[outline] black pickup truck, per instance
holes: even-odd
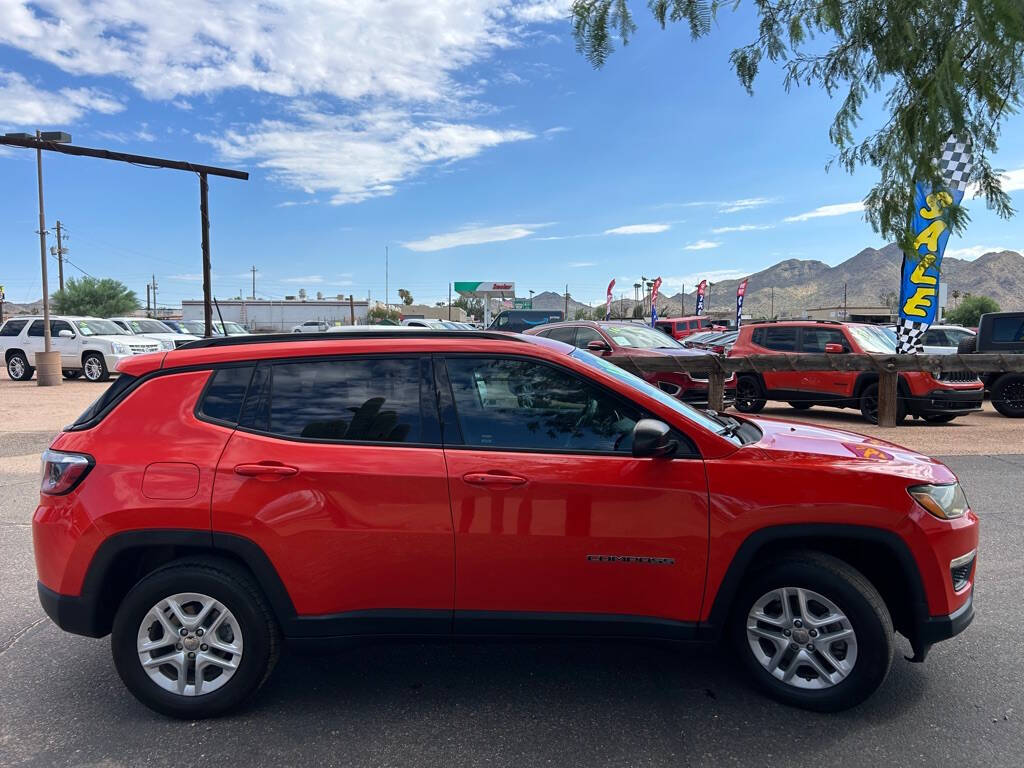
[[[980,319],[977,335],[963,340],[958,347],[958,354],[985,353],[1024,354],[1024,312],[999,312],[984,314]],[[1007,417],[1024,418],[1024,373],[1016,372],[1005,373],[993,372],[984,375],[986,389],[990,392],[993,405],[999,413]]]

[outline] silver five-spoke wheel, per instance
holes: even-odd
[[[756,601],[748,614],[746,624],[747,640],[755,658],[774,677],[790,686],[811,690],[829,688],[843,681],[851,672],[856,664],[858,648],[856,635],[849,619],[832,601],[817,592],[797,587],[780,587],[764,594]]]
[[[161,600],[147,612],[139,628],[137,642],[139,661],[151,680],[165,690],[184,696],[198,696],[212,692],[226,684],[238,669],[243,651],[243,638],[240,626],[233,614],[219,601],[201,593],[178,593]]]
[[[25,368],[22,358],[15,356],[8,361],[7,367],[10,378],[14,380],[19,380],[23,378],[25,374]]]
[[[86,378],[91,381],[98,381],[103,375],[103,371],[101,361],[96,356],[89,356],[84,362],[84,373]]]

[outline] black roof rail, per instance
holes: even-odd
[[[189,342],[177,348],[178,350],[269,343],[336,340],[341,341],[349,339],[444,338],[474,338],[509,341],[528,343],[512,334],[506,332],[424,328],[412,330],[350,331],[340,332],[290,333],[257,334],[211,337]]]
[[[795,318],[781,318],[777,319],[754,320],[749,321],[744,325],[760,325],[778,323],[810,323],[834,325],[844,325],[847,321],[817,319]]]

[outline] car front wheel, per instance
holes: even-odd
[[[771,562],[752,575],[741,594],[733,620],[733,637],[736,649],[755,684],[775,699],[789,705],[822,712],[836,712],[859,704],[875,691],[887,675],[894,653],[892,620],[883,599],[867,578],[843,561],[818,552],[798,552]]]
[[[996,383],[992,390],[991,397],[993,406],[1002,415],[1013,418],[1024,418],[1024,375],[1011,375],[1003,375]]]
[[[102,355],[95,353],[89,353],[83,357],[83,372],[86,379],[93,382],[100,382],[107,381],[110,376],[104,359]]]
[[[155,711],[177,718],[192,719],[216,716],[237,706],[264,684],[276,661],[280,644],[279,629],[257,586],[244,572],[226,564],[182,561],[159,569],[135,585],[122,602],[115,617],[112,634],[112,656],[121,679],[138,700]]]
[[[878,415],[879,401],[879,388],[877,383],[872,383],[865,387],[860,396],[860,410],[865,420],[872,424],[878,424],[879,414]],[[898,396],[897,402],[896,419],[897,425],[904,420],[907,412],[905,403],[902,396]]]

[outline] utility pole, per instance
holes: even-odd
[[[63,256],[68,251],[62,247],[62,227],[61,223],[58,219],[55,226],[57,243],[56,250],[56,255],[58,260],[59,280],[59,290],[62,294],[64,290]]]
[[[771,308],[770,319],[774,319],[775,315],[774,310],[774,285],[771,288]]]
[[[152,283],[153,315],[154,317],[158,317],[157,292],[157,288],[158,286],[155,277],[155,273],[152,276]]]
[[[37,382],[39,386],[48,386],[59,385],[61,381],[60,359],[58,354],[54,362],[51,346],[51,338],[46,251],[46,239],[47,231],[45,225],[41,145],[37,143],[37,166],[39,227],[41,266],[42,298],[44,321],[44,352],[42,356],[37,354],[36,366],[38,371]],[[41,142],[41,132],[36,130],[36,141]],[[45,365],[39,364],[45,361]]]
[[[385,312],[388,313],[389,307],[389,261],[388,246],[385,246]]]
[[[147,317],[152,317],[151,310],[151,303],[150,299],[151,295],[151,285],[147,283],[146,286],[147,293],[146,302],[146,313]]]
[[[568,288],[568,284],[566,284],[565,291],[565,304],[564,319],[569,321],[568,312],[568,303],[569,297]]]
[[[844,299],[843,303],[844,311],[844,321],[848,320],[848,315],[847,292],[847,283],[844,282]]]
[[[452,314],[452,284],[450,281],[449,285],[448,298],[448,318],[451,322]]]
[[[252,278],[252,290],[251,297],[254,301],[256,297],[255,288],[255,284],[257,268],[254,264],[251,268]]]

